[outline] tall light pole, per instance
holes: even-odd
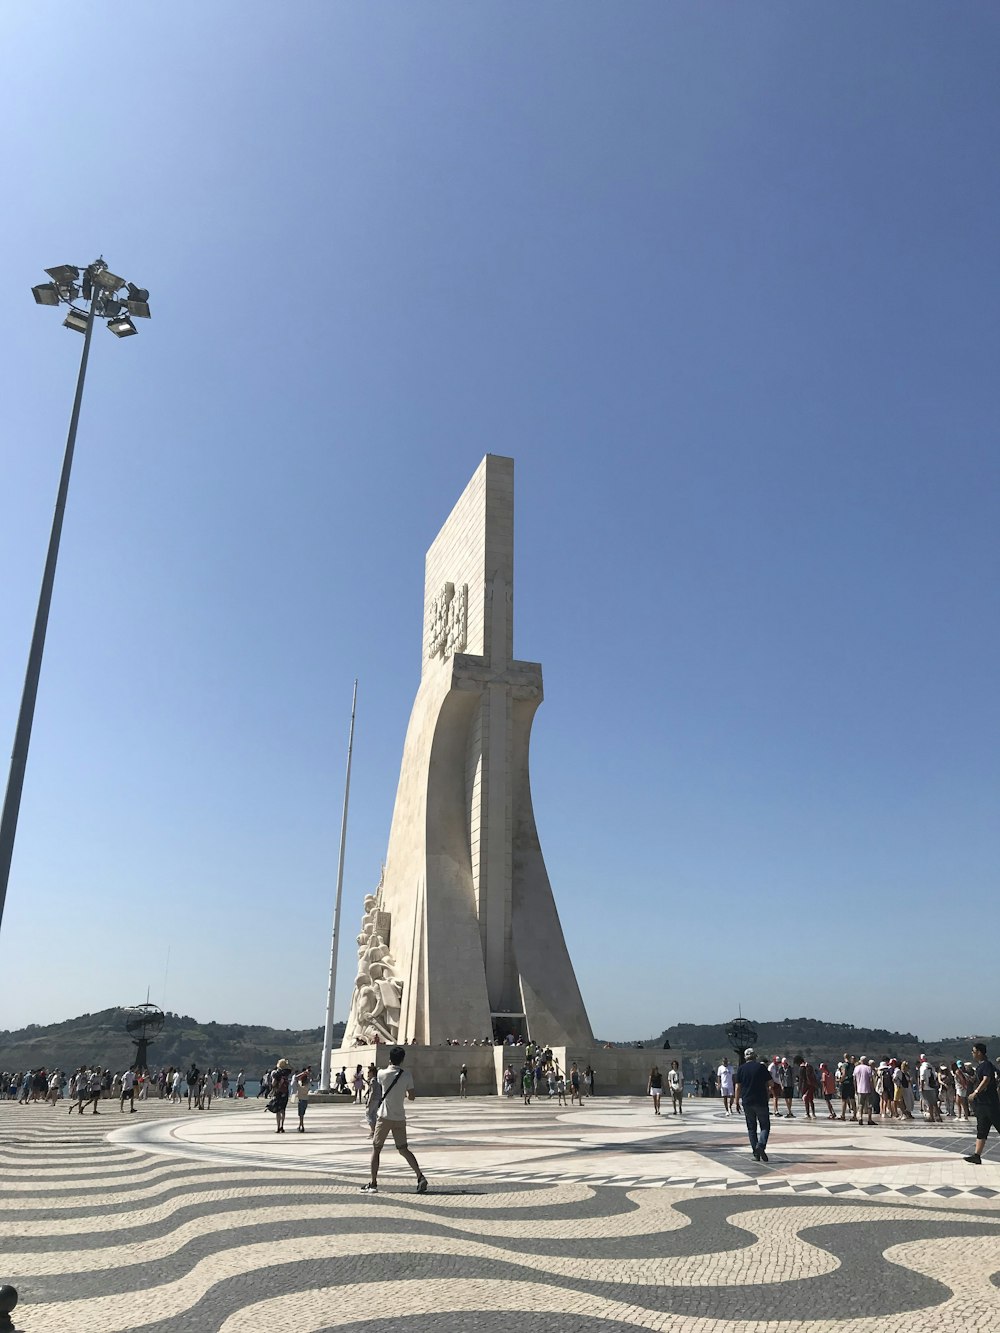
[[[0,825],[0,923],[2,919],[12,858],[59,547],[93,327],[96,319],[105,319],[111,332],[121,339],[137,333],[132,317],[150,318],[148,293],[110,272],[102,257],[82,269],[72,265],[59,265],[45,271],[52,280],[31,289],[38,305],[70,307],[63,326],[84,334],[83,349],[25,677]]]

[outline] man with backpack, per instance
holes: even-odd
[[[373,1140],[369,1183],[361,1188],[361,1192],[378,1193],[377,1179],[381,1149],[391,1133],[396,1149],[412,1168],[417,1178],[416,1191],[422,1194],[427,1192],[428,1183],[407,1143],[405,1101],[416,1099],[412,1075],[402,1068],[405,1055],[404,1047],[396,1045],[389,1050],[389,1066],[378,1073],[369,1106],[369,1116],[375,1103]]]
[[[931,1063],[923,1053],[920,1057],[919,1082],[921,1097],[928,1119],[932,1122],[942,1123],[942,1119],[939,1105],[939,1084],[938,1075]]]

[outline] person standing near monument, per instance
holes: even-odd
[[[968,1101],[970,1108],[975,1114],[977,1126],[977,1138],[974,1152],[964,1158],[970,1164],[981,1165],[981,1155],[985,1148],[988,1135],[992,1127],[1000,1134],[1000,1093],[997,1069],[988,1058],[986,1045],[978,1042],[971,1047],[976,1066],[971,1082]]]
[[[467,1065],[462,1064],[459,1075],[459,1095],[462,1099],[467,1097],[468,1074]]]
[[[127,1069],[122,1077],[120,1099],[120,1111],[124,1113],[124,1105],[127,1099],[130,1104],[130,1111],[135,1112],[134,1102],[135,1088],[135,1075],[132,1069]]]
[[[857,1097],[858,1109],[858,1125],[865,1123],[864,1118],[867,1111],[867,1124],[872,1127],[874,1084],[873,1071],[868,1063],[867,1057],[862,1056],[854,1070],[854,1083]]]
[[[772,1079],[768,1066],[757,1059],[754,1048],[747,1048],[744,1053],[744,1062],[735,1073],[735,1098],[742,1104],[752,1153],[755,1160],[765,1162],[769,1161],[766,1150],[770,1129],[769,1099]]]
[[[363,1193],[378,1193],[377,1181],[381,1149],[391,1132],[396,1149],[413,1170],[417,1178],[416,1191],[422,1194],[428,1191],[428,1182],[408,1146],[406,1129],[405,1102],[416,1099],[412,1075],[402,1067],[405,1056],[404,1047],[394,1046],[389,1051],[389,1066],[379,1072],[377,1078],[381,1091],[381,1098],[376,1116],[373,1138],[369,1183],[360,1188]]]
[[[311,1067],[307,1066],[297,1074],[295,1080],[295,1089],[297,1100],[298,1120],[298,1132],[305,1133],[304,1120],[311,1088]]]

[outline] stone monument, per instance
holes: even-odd
[[[541,666],[515,659],[513,651],[513,459],[486,456],[427,553],[425,573],[422,674],[406,738],[385,866],[377,890],[366,898],[356,983],[343,1048],[354,1048],[357,1038],[436,1045],[451,1039],[501,1039],[509,1033],[559,1046],[593,1045],[593,1036],[566,946],[536,832],[529,785],[528,754],[532,721],[543,696]]]
[[[450,1041],[480,1043],[480,1049],[461,1047],[472,1085],[494,1088],[504,1066],[500,1041],[508,1036],[543,1042],[570,1060],[603,1065],[606,1090],[624,1081],[632,1089],[639,1052],[598,1052],[563,934],[536,831],[529,782],[529,742],[534,715],[543,698],[541,666],[513,657],[513,459],[488,455],[479,466],[426,555],[421,678],[406,736],[385,866],[375,892],[366,897],[358,947],[358,967],[342,1051],[399,1041],[425,1048],[447,1048]],[[449,1079],[443,1054],[437,1074],[426,1066],[417,1081],[426,1088]]]

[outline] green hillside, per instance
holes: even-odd
[[[162,1032],[149,1047],[149,1067],[173,1066],[186,1068],[193,1059],[201,1068],[221,1067],[234,1074],[243,1068],[252,1079],[283,1056],[296,1068],[307,1063],[319,1067],[323,1031],[321,1027],[303,1031],[277,1029],[256,1025],[201,1023],[193,1017],[167,1012]],[[32,1025],[17,1031],[0,1031],[0,1068],[11,1072],[41,1066],[71,1069],[84,1064],[123,1070],[133,1061],[135,1049],[124,1029],[125,1014],[119,1009],[109,1009],[47,1026]],[[344,1024],[334,1025],[335,1045],[343,1035]]]
[[[323,1029],[289,1030],[257,1025],[202,1023],[192,1017],[167,1012],[163,1030],[149,1050],[150,1067],[186,1067],[193,1059],[201,1068],[222,1067],[235,1074],[241,1067],[252,1078],[283,1056],[294,1066],[308,1064],[319,1067]],[[972,1037],[928,1038],[876,1028],[863,1028],[808,1018],[786,1019],[771,1022],[748,1020],[758,1033],[756,1046],[765,1059],[776,1053],[791,1056],[800,1053],[814,1062],[836,1060],[846,1051],[854,1055],[916,1059],[923,1051],[936,1060],[967,1059]],[[124,1029],[124,1011],[109,1009],[46,1026],[32,1025],[17,1031],[0,1031],[0,1070],[15,1071],[42,1066],[70,1069],[86,1063],[121,1070],[134,1060],[134,1048]],[[685,1073],[692,1078],[715,1069],[724,1055],[733,1056],[725,1036],[725,1023],[709,1024],[677,1023],[640,1043],[646,1048],[662,1050],[664,1041],[683,1053]],[[1000,1055],[1000,1038],[985,1038],[993,1049]],[[337,1024],[334,1029],[335,1045],[341,1038],[345,1025]]]
[[[800,1053],[814,1063],[836,1061],[846,1052],[854,1056],[891,1057],[916,1061],[922,1052],[938,1062],[969,1058],[972,1036],[930,1038],[878,1028],[860,1027],[844,1023],[833,1023],[804,1017],[783,1019],[779,1021],[747,1020],[757,1031],[756,1049],[768,1061],[773,1054],[792,1056]],[[643,1041],[643,1045],[662,1049],[664,1041],[683,1052],[685,1072],[691,1078],[716,1069],[724,1055],[735,1058],[725,1035],[726,1023],[712,1024],[678,1023],[666,1029],[657,1037]],[[1000,1054],[1000,1038],[985,1037],[987,1043]]]

